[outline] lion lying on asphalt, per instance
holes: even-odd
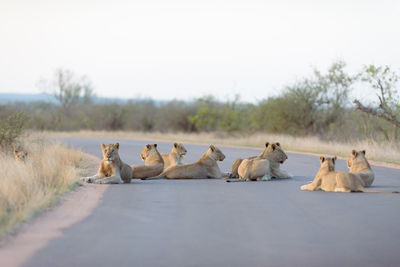
[[[275,143],[275,147],[274,149],[270,143],[266,142],[264,151],[260,155],[247,158],[249,160],[257,158],[269,159],[270,176],[277,178],[289,178],[292,176],[288,173],[280,169],[280,165],[283,164],[288,157],[281,147],[279,142]],[[238,171],[239,167],[244,160],[240,158],[237,158],[232,165],[231,169],[231,173],[229,178],[240,178]]]
[[[312,191],[321,190],[329,192],[360,192],[383,193],[399,193],[397,192],[392,192],[378,191],[368,190],[364,188],[364,183],[358,174],[341,171],[335,171],[336,156],[332,158],[326,158],[321,156],[320,158],[321,166],[314,179],[311,183],[301,186],[301,190],[307,190]]]
[[[141,153],[141,158],[145,161],[145,165],[131,165],[132,171],[132,178],[139,178],[137,179],[152,177],[158,175],[163,171],[164,167],[164,163],[163,159],[157,149],[157,144],[147,144],[143,149]]]
[[[150,178],[151,179],[157,179],[161,178],[170,179],[194,179],[217,178],[221,178],[222,174],[218,166],[217,161],[222,161],[225,159],[225,155],[216,147],[211,144],[209,148],[197,162],[190,164],[177,165],[169,167],[169,168],[162,172],[159,176]]]
[[[112,184],[130,183],[132,178],[132,170],[129,165],[125,163],[120,159],[118,151],[119,149],[119,142],[114,144],[109,144],[107,145],[101,144],[103,159],[100,164],[97,174],[91,177],[82,177],[81,180],[89,183]]]
[[[365,150],[360,151],[352,150],[352,151],[347,161],[347,165],[350,169],[350,173],[352,173],[359,176],[359,177],[363,182],[364,187],[370,187],[374,180],[374,174],[365,156],[366,152]]]
[[[280,170],[280,165],[287,159],[287,155],[285,153],[281,148],[279,142],[271,145],[267,142],[265,145],[266,147],[263,152],[259,155],[255,157],[251,157],[246,159],[236,159],[231,168],[232,172],[231,177],[239,177],[239,180],[227,180],[227,182],[247,181],[262,180],[269,180],[273,177],[278,178],[289,178],[292,176],[284,170]]]
[[[183,157],[187,152],[187,151],[183,145],[182,143],[177,143],[175,142],[169,154],[165,154],[161,153],[162,158],[164,162],[164,170],[171,166],[175,165],[179,165],[183,164]]]

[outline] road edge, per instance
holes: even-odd
[[[10,234],[3,239],[0,244],[0,266],[20,266],[26,262],[38,251],[47,245],[50,241],[63,235],[62,230],[67,228],[81,221],[91,214],[92,210],[99,204],[104,193],[109,185],[85,184],[63,195],[60,199],[59,204],[52,207],[21,227],[16,234]],[[91,162],[93,170],[97,170],[100,159],[90,154],[84,153]]]

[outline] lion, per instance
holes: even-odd
[[[364,187],[364,183],[359,175],[349,172],[339,171],[335,171],[335,165],[337,158],[336,156],[331,158],[327,157],[319,156],[321,166],[314,179],[311,183],[301,186],[301,190],[306,190],[313,191],[322,190],[328,192],[358,192],[381,193],[399,193],[395,191],[393,192],[367,190]]]
[[[81,180],[89,183],[110,184],[115,184],[130,183],[132,178],[132,170],[130,166],[122,161],[119,156],[119,143],[105,145],[101,144],[103,159],[100,164],[97,174],[93,176],[89,177],[82,177]]]
[[[169,154],[160,153],[164,162],[164,170],[171,166],[175,165],[179,165],[183,164],[183,157],[187,152],[187,151],[183,145],[182,143],[177,143],[175,142]]]
[[[26,150],[22,151],[14,150],[14,157],[17,162],[25,162],[27,158],[28,154],[28,152]]]
[[[244,179],[241,181],[260,180],[269,180],[273,177],[278,178],[289,178],[292,176],[288,173],[280,169],[280,164],[283,164],[288,157],[281,147],[279,142],[271,145],[267,142],[264,147],[266,147],[262,153],[257,156],[252,157],[245,159],[237,158],[234,162],[231,168],[231,173],[230,178],[237,178]],[[227,182],[238,181],[240,180],[227,180]]]
[[[374,174],[365,156],[366,152],[365,150],[360,151],[352,150],[352,151],[347,161],[347,165],[349,168],[350,173],[352,173],[358,175],[363,182],[364,187],[367,187],[371,186],[374,180]]]
[[[131,165],[132,171],[132,177],[135,178],[139,179],[151,177],[158,175],[163,171],[164,167],[164,162],[162,157],[158,151],[157,148],[157,144],[147,144],[143,149],[141,153],[141,158],[145,161],[145,165]]]
[[[196,179],[217,178],[221,178],[222,174],[218,166],[217,161],[222,161],[226,158],[222,151],[213,145],[210,145],[209,148],[197,162],[189,164],[171,166],[167,169],[162,172],[159,176],[150,178],[151,179],[158,179],[162,178],[169,179]]]
[[[238,169],[239,178],[243,181],[250,181],[259,180],[266,181],[271,180],[270,163],[268,159],[261,158],[259,157],[255,157],[257,158],[248,159],[244,159],[240,165]]]

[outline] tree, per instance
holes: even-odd
[[[19,137],[22,135],[28,118],[23,112],[15,112],[9,116],[5,119],[4,120],[0,119],[0,148],[3,150],[9,150],[17,139]]]
[[[400,100],[399,93],[397,88],[397,84],[400,78],[400,76],[391,70],[389,66],[380,66],[368,65],[370,66],[365,66],[363,71],[360,75],[362,81],[369,83],[375,91],[377,95],[379,102],[378,106],[372,107],[368,107],[361,103],[359,100],[355,99],[354,103],[357,109],[363,112],[383,119],[389,122],[394,125],[398,128],[400,127],[399,115],[400,107]]]
[[[267,99],[259,104],[259,108],[263,110],[259,117],[266,129],[276,132],[286,132],[292,134],[320,134],[324,132],[333,124],[340,124],[348,99],[348,95],[355,78],[344,71],[346,64],[342,61],[337,61],[332,64],[326,73],[322,73],[315,69],[313,76],[304,79],[292,85],[286,87],[281,95]]]
[[[207,131],[205,132],[214,131],[217,129],[217,124],[221,117],[220,107],[221,107],[220,103],[212,96],[207,96],[202,98],[197,99],[195,104],[198,108],[196,114],[188,116],[188,120],[195,126],[198,131]]]
[[[50,91],[59,103],[66,114],[70,114],[71,107],[76,104],[88,104],[93,100],[94,94],[92,85],[89,79],[85,76],[76,77],[74,73],[70,70],[60,68],[55,71],[54,76],[52,81],[43,80],[39,81],[38,86],[41,89],[45,91]]]

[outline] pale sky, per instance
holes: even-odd
[[[127,98],[146,97],[166,100],[176,98],[185,100],[212,94],[222,100],[231,99],[241,91],[242,100],[254,102],[279,93],[284,86],[310,74],[313,66],[323,70],[338,58],[346,61],[350,72],[358,71],[363,64],[387,64],[400,71],[400,1],[365,0],[327,1],[320,0],[296,1],[254,1],[250,0],[230,1],[209,0],[193,1],[146,0],[142,1],[56,0],[0,0],[0,92],[39,93],[36,82],[41,78],[51,78],[54,70],[61,67],[69,69],[79,75],[87,75],[93,82],[97,95],[102,96]]]

